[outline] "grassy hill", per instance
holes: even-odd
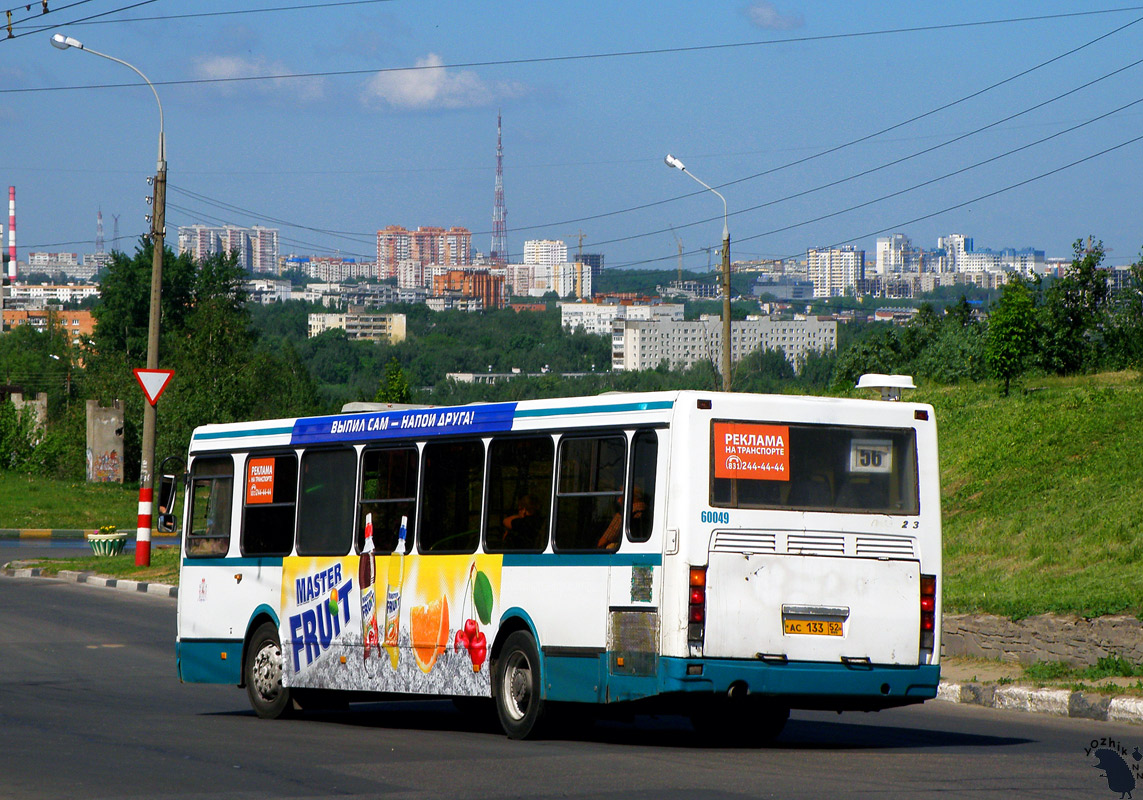
[[[945,547],[945,608],[950,611],[986,611],[1016,618],[1052,610],[1091,616],[1113,613],[1143,614],[1143,379],[1135,372],[1030,380],[1008,398],[999,397],[994,386],[982,385],[919,390],[915,398],[935,405],[939,432]]]
[[[935,405],[939,432],[945,545],[945,606],[947,611],[984,611],[1016,617],[1051,611],[1093,616],[1111,613],[1143,614],[1143,377],[1133,371],[1065,379],[1047,378],[1029,380],[1009,398],[1000,397],[994,385],[922,388],[913,398]],[[137,489],[55,482],[0,473],[0,527],[93,528],[110,521],[128,530],[134,528]]]

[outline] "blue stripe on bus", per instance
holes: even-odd
[[[294,422],[291,439],[291,444],[316,444],[328,442],[373,440],[510,431],[517,405],[514,401],[457,407],[435,407],[348,414],[299,419]]]
[[[673,408],[673,401],[656,401],[652,402],[627,403],[607,405],[596,405],[540,409],[516,410],[516,418],[557,416],[576,414],[601,413],[614,413],[636,411],[666,410]]]
[[[211,683],[237,685],[241,683],[243,640],[204,639],[176,641],[176,657],[177,669],[180,680],[187,683]]]
[[[228,568],[237,567],[254,567],[281,568],[283,561],[283,557],[238,557],[234,558],[220,557],[205,557],[183,556],[182,566],[224,567]]]
[[[292,433],[294,427],[269,428],[215,432],[197,433],[192,436],[193,440],[206,440],[239,438],[259,436],[288,435]]]
[[[577,554],[545,553],[537,554],[520,554],[506,553],[503,557],[503,567],[529,567],[556,567],[613,566],[661,566],[663,557],[658,553],[621,553],[607,552],[605,553]]]

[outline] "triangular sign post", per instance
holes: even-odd
[[[134,374],[151,406],[155,406],[159,398],[174,374],[174,370],[165,370],[133,369]]]

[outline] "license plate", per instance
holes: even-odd
[[[843,636],[843,623],[839,621],[825,620],[793,619],[784,619],[784,633],[788,635],[808,635]]]

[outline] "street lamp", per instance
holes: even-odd
[[[153,92],[159,109],[159,129],[157,166],[153,186],[154,190],[151,223],[153,258],[149,307],[149,318],[146,366],[148,370],[157,370],[160,320],[161,283],[164,250],[165,222],[166,167],[164,122],[162,105],[155,87],[140,70],[125,61],[86,47],[76,39],[58,33],[51,36],[51,44],[62,51],[72,48],[96,55],[127,67],[140,76]],[[153,464],[155,456],[156,411],[154,406],[148,399],[144,404],[144,416],[135,562],[137,566],[150,566],[150,554],[153,501]]]
[[[664,159],[665,165],[683,172],[720,198],[724,207],[724,222],[722,246],[723,306],[722,357],[723,391],[731,392],[731,293],[730,270],[730,240],[727,222],[727,204],[724,196],[690,172],[680,160],[669,153]]]

